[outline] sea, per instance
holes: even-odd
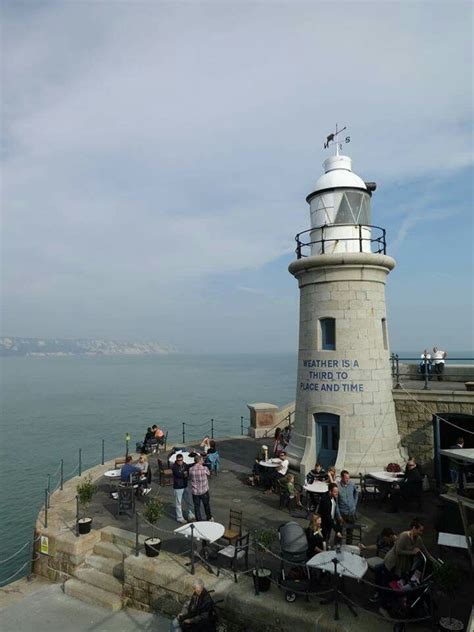
[[[241,416],[246,433],[249,423],[248,402],[268,402],[281,406],[295,400],[297,354],[239,355],[192,355],[170,354],[150,356],[87,356],[9,357],[1,359],[0,473],[1,480],[0,561],[0,586],[27,574],[29,546],[9,560],[7,559],[32,538],[36,517],[43,503],[49,475],[51,491],[58,485],[60,460],[64,460],[64,478],[72,478],[77,470],[80,448],[83,470],[101,462],[103,439],[106,460],[125,454],[125,434],[130,433],[130,446],[143,439],[147,427],[155,423],[169,431],[169,444],[180,444],[182,440],[182,424],[185,423],[186,441],[201,438],[210,431],[213,418],[215,438],[241,434]]]
[[[212,418],[215,438],[240,434],[242,416],[245,433],[249,424],[248,402],[267,402],[282,406],[295,399],[297,354],[211,355],[171,354],[151,356],[83,356],[13,357],[1,358],[0,473],[1,481],[0,560],[0,587],[28,573],[28,546],[16,553],[24,544],[31,542],[36,517],[44,501],[44,491],[49,482],[51,491],[59,484],[59,464],[63,458],[65,479],[76,475],[81,448],[83,470],[101,462],[103,439],[106,461],[124,454],[126,433],[130,433],[130,446],[143,439],[147,427],[155,423],[169,431],[169,444],[180,444],[182,440],[182,424],[185,423],[186,441],[201,438],[210,432]],[[452,352],[450,358],[465,358],[458,363],[473,363],[474,352]],[[419,352],[400,352],[400,358],[419,358]]]

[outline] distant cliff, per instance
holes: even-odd
[[[88,339],[55,339],[11,337],[1,337],[0,342],[0,356],[58,356],[97,355],[152,355],[174,353],[178,350],[172,346],[156,342],[128,342],[112,340]]]

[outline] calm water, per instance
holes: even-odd
[[[295,399],[296,355],[248,355],[194,356],[171,355],[148,357],[90,357],[2,358],[2,411],[0,431],[0,472],[2,479],[2,519],[0,523],[0,560],[5,559],[31,537],[36,517],[43,502],[48,473],[52,475],[58,470],[59,460],[63,457],[65,474],[71,473],[78,465],[78,449],[82,448],[83,469],[101,462],[101,439],[106,441],[106,460],[124,452],[124,438],[127,431],[131,434],[131,445],[142,438],[147,426],[157,422],[169,430],[171,439],[181,439],[181,422],[205,425],[200,427],[187,427],[187,439],[200,437],[209,431],[211,418],[215,419],[215,437],[240,433],[240,416],[248,417],[247,402],[268,402],[283,405]],[[21,554],[9,562],[0,565],[0,584],[27,560]],[[52,479],[51,488],[55,487],[60,477],[58,473]]]

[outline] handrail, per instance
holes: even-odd
[[[362,253],[365,252],[363,248],[365,242],[370,244],[370,252],[372,252],[372,244],[378,244],[378,247],[373,254],[386,254],[386,230],[381,227],[373,225],[342,223],[328,224],[320,226],[316,226],[296,234],[295,239],[297,246],[295,251],[298,259],[308,256],[302,253],[302,249],[316,245],[321,245],[321,254],[325,254],[327,244],[332,243],[357,241],[359,245],[358,252]],[[326,229],[345,228],[349,227],[358,229],[358,237],[337,237],[325,238],[324,233]],[[321,235],[321,239],[308,241],[302,241],[301,236],[309,233],[310,235],[315,231],[320,231]],[[377,237],[369,237],[363,236],[363,230],[373,230],[380,231]]]
[[[277,422],[273,427],[269,428],[265,431],[264,436],[266,438],[268,437],[268,433],[275,429],[281,425],[286,421],[288,421],[288,425],[291,430],[291,425],[295,423],[291,421],[292,414],[293,416],[296,412],[293,410],[288,413],[285,417]]]

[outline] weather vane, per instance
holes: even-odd
[[[329,134],[326,139],[324,146],[325,149],[329,147],[334,142],[336,149],[335,155],[339,155],[339,150],[342,150],[342,142],[339,142],[338,135],[347,129],[346,125],[339,131],[336,123],[336,128],[335,132]],[[350,136],[346,136],[344,140],[345,144],[350,142]]]

